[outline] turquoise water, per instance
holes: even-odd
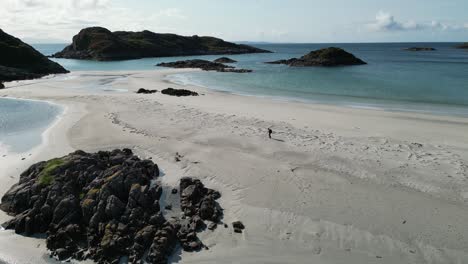
[[[468,115],[468,51],[455,49],[456,43],[380,43],[378,44],[261,44],[256,46],[276,52],[271,54],[253,54],[228,56],[240,62],[233,65],[243,68],[253,69],[255,73],[247,74],[196,72],[169,76],[172,81],[185,84],[195,84],[214,89],[241,94],[311,102],[326,103],[359,107],[371,107],[402,111],[417,111],[450,114]],[[301,56],[313,50],[330,46],[337,46],[345,49],[369,63],[361,66],[328,68],[315,67],[307,68],[293,68],[283,65],[270,65],[263,62]],[[194,58],[196,57],[180,57],[178,58],[155,58],[115,62],[101,62],[53,59],[71,71],[84,70],[138,70],[159,69],[153,65],[160,62]],[[61,49],[64,44],[35,46],[47,56]],[[432,52],[409,52],[401,49],[413,46],[429,46],[438,49]],[[220,56],[199,56],[196,58],[214,59]]]
[[[11,99],[5,98],[0,98],[0,152],[4,154],[7,152],[20,153],[24,152],[40,144],[42,139],[42,134],[53,122],[62,111],[61,107],[47,103],[36,101]]]

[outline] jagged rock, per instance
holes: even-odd
[[[0,89],[6,88],[5,87],[4,85],[1,81],[0,83]]]
[[[203,248],[203,243],[197,238],[197,233],[204,225],[204,220],[217,221],[221,216],[222,210],[214,200],[221,196],[218,192],[205,188],[200,181],[186,178],[180,184],[188,189],[184,188],[184,207],[190,207],[183,220],[175,219],[166,220],[160,210],[159,200],[162,194],[162,188],[153,181],[159,176],[159,167],[150,160],[141,160],[128,149],[91,153],[77,151],[63,157],[34,164],[20,175],[20,180],[1,199],[0,209],[15,217],[2,225],[7,229],[14,229],[16,233],[28,235],[39,233],[46,234],[46,244],[52,256],[60,260],[72,258],[79,260],[91,259],[98,263],[118,263],[121,257],[128,256],[131,263],[166,263],[178,240],[185,250],[197,251]]]
[[[212,222],[213,223],[209,223],[208,228],[210,230],[215,230],[217,228],[217,224]]]
[[[142,88],[140,88],[137,92],[137,94],[153,94],[159,92],[156,90],[150,90]]]
[[[241,221],[237,221],[232,223],[233,227],[234,228],[241,229],[241,230],[245,229],[245,227]]]
[[[68,73],[68,71],[58,64],[50,60],[32,47],[26,44],[19,39],[12,36],[6,33],[0,29],[0,83],[10,81],[32,79],[39,78],[51,74]],[[4,86],[0,84],[0,90]]]
[[[174,61],[176,62],[161,63],[156,66],[158,66],[162,67],[179,68],[194,68],[201,69],[205,71],[230,72],[237,73],[245,73],[252,72],[252,70],[242,69],[235,69],[234,67],[225,65],[221,63],[208,61],[207,60],[193,59],[195,60]]]
[[[78,34],[73,37],[73,43],[60,52],[53,55],[53,57],[60,58],[96,60],[121,60],[136,59],[150,57],[167,57],[178,56],[201,55],[232,54],[261,53],[271,52],[265,50],[246,45],[241,45],[224,41],[213,37],[203,37],[195,36],[189,37],[172,34],[160,34],[145,30],[141,32],[130,32],[120,31],[112,32],[107,29],[100,27],[89,27],[81,30]]]
[[[214,61],[214,62],[219,63],[234,63],[238,62],[234,60],[227,57],[223,57],[219,58],[215,60]]]
[[[282,60],[270,62],[266,62],[269,64],[285,64],[294,67],[322,66],[330,67],[333,66],[341,66],[362,65],[367,63],[340,48],[331,47],[314,51],[300,58],[294,58],[286,60]]]
[[[411,48],[406,48],[403,50],[410,51],[434,51],[437,49],[430,47],[409,47]]]
[[[222,210],[218,203],[214,201],[220,198],[219,192],[204,187],[204,186],[200,180],[186,177],[181,179],[180,184],[180,206],[186,218],[184,221],[181,221],[181,227],[178,233],[179,240],[183,248],[188,251],[196,251],[201,249],[203,245],[195,235],[197,230],[206,227],[203,220],[211,221],[210,226],[219,222],[222,216]]]
[[[184,89],[180,89],[169,88],[162,90],[161,93],[167,95],[175,96],[179,97],[184,96],[198,96],[198,93],[188,90]],[[180,162],[179,156],[178,158],[176,155],[176,159],[179,159]]]

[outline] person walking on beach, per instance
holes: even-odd
[[[268,131],[269,139],[273,138],[271,136],[273,132],[271,128],[268,128]]]

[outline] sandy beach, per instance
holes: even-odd
[[[0,195],[18,181],[20,173],[33,163],[66,154],[78,149],[92,152],[127,147],[143,158],[151,157],[164,173],[161,180],[164,185],[175,186],[181,177],[192,176],[203,180],[206,186],[221,191],[220,205],[225,209],[224,222],[242,221],[246,227],[244,234],[235,234],[231,228],[220,227],[214,231],[205,231],[200,237],[210,249],[195,253],[177,252],[171,263],[468,263],[468,118],[338,107],[334,106],[281,101],[223,93],[202,88],[168,83],[164,76],[184,72],[179,70],[107,72],[78,72],[30,81],[6,83],[8,89],[0,90],[0,96],[48,101],[64,106],[65,112],[44,135],[44,144],[25,154],[0,157]],[[20,237],[9,231],[0,231],[0,261],[11,263],[45,263],[49,261],[45,248],[45,240]],[[161,94],[145,95],[134,93],[140,88],[161,90],[168,87],[190,89],[201,94],[197,97],[177,98]],[[267,128],[274,130],[273,139],[268,139]],[[174,159],[176,152],[182,156],[180,163]],[[0,221],[9,219],[2,211]]]

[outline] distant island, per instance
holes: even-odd
[[[6,33],[0,29],[0,88],[4,87],[2,83],[10,81],[30,79],[39,78],[50,74],[67,73],[69,72],[57,63],[50,60],[32,47],[26,44],[19,39]]]
[[[411,48],[406,48],[402,50],[411,51],[434,51],[437,49],[430,47],[409,47]]]
[[[214,61],[214,62],[219,63],[236,63],[237,61],[227,57],[222,57],[220,58],[219,58],[215,60]]]
[[[468,42],[467,42],[465,43],[464,43],[460,45],[457,46],[458,49],[468,49]]]
[[[310,52],[310,53],[300,58],[294,58],[286,60],[282,60],[270,62],[266,62],[269,64],[285,64],[294,67],[324,66],[327,67],[338,66],[362,65],[367,63],[351,54],[340,48],[330,47],[326,48]]]
[[[81,30],[77,35],[73,37],[73,43],[60,52],[56,53],[51,57],[60,58],[89,60],[108,61],[136,59],[151,57],[169,57],[180,56],[203,55],[237,54],[260,53],[270,53],[270,51],[265,50],[246,45],[227,42],[221,39],[210,37],[191,36],[190,37],[173,34],[160,34],[149,31],[135,32],[130,32],[120,31],[112,32],[105,28],[99,27],[92,27]]]

